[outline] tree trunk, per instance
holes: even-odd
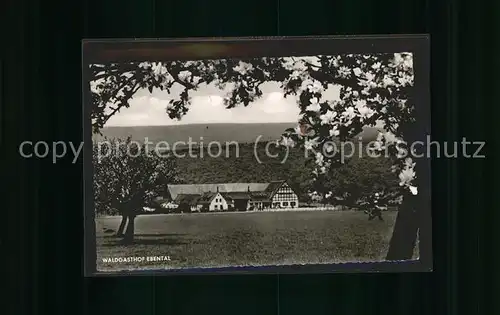
[[[404,198],[402,205],[398,212],[391,239],[388,252],[386,258],[388,260],[407,260],[412,259],[413,254],[416,242],[417,234],[419,226],[419,218],[415,208],[415,199],[418,197],[407,194]]]
[[[118,229],[116,233],[116,235],[121,237],[125,235],[124,234],[125,227],[127,223],[127,216],[123,214],[122,217],[121,222]]]
[[[132,244],[134,240],[135,224],[135,215],[129,215],[128,218],[128,223],[127,228],[125,232],[125,236],[124,241],[125,244]]]

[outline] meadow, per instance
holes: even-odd
[[[136,220],[134,245],[123,246],[119,238],[113,235],[119,224],[121,217],[101,217],[96,219],[97,245],[97,265],[99,271],[110,271],[139,269],[171,269],[201,267],[220,267],[250,265],[256,266],[261,265],[320,264],[367,261],[379,261],[384,259],[388,247],[397,211],[384,212],[384,221],[368,221],[367,215],[360,211],[285,211],[279,212],[168,214],[138,216]],[[102,258],[135,257],[147,256],[169,256],[171,260],[160,262],[144,262],[104,263]]]

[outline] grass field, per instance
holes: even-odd
[[[202,267],[220,267],[250,265],[280,265],[322,263],[335,263],[359,261],[376,261],[383,260],[387,250],[397,212],[390,211],[383,214],[385,221],[367,221],[367,215],[361,212],[347,211],[296,211],[292,212],[224,213],[161,215],[144,215],[136,218],[135,244],[127,247],[120,244],[120,239],[114,236],[111,230],[117,230],[121,217],[104,217],[96,219],[97,241],[98,271],[130,270],[138,268],[143,269]],[[103,263],[104,258],[161,256],[169,256],[170,261],[154,262],[141,262]]]

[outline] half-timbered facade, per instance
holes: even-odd
[[[283,182],[279,188],[277,190],[272,197],[272,207],[275,208],[286,208],[288,207],[293,208],[298,207],[299,202],[297,194],[290,188],[286,182]]]

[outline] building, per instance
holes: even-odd
[[[281,180],[267,183],[231,183],[209,184],[200,184],[168,185],[168,191],[174,203],[179,205],[179,207],[188,207],[194,211],[229,211],[233,210],[240,211],[269,209],[272,208],[282,208],[282,209],[298,207],[299,203],[298,196],[285,181]]]

